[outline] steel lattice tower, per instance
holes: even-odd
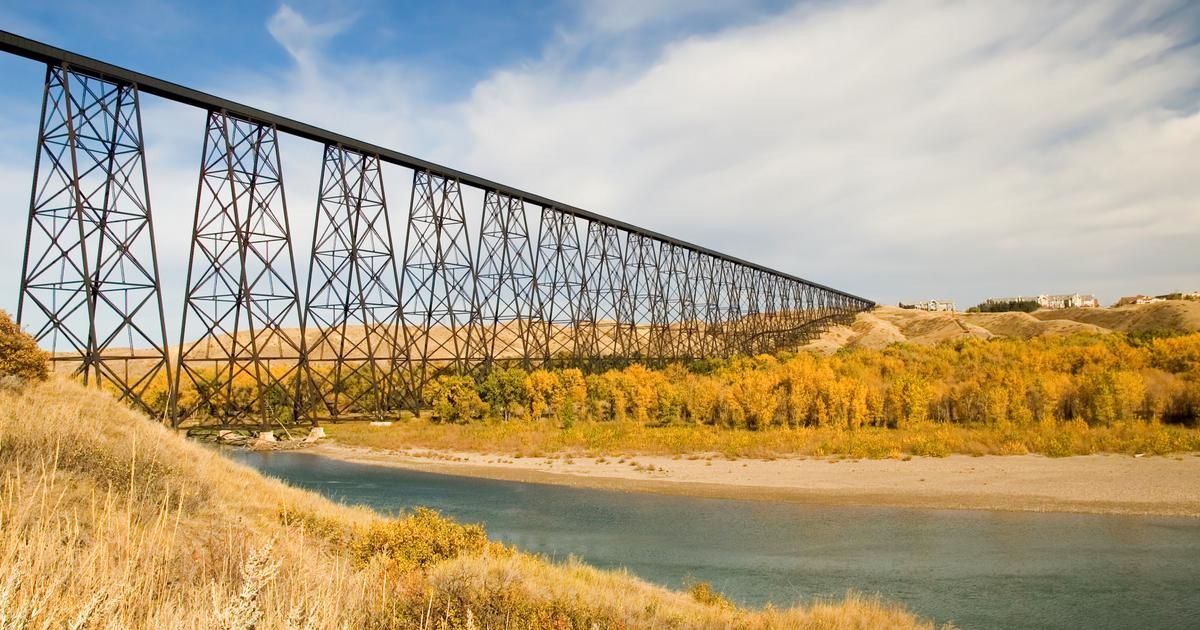
[[[588,355],[596,365],[604,365],[612,358],[626,356],[625,342],[626,336],[622,330],[623,315],[627,310],[628,297],[625,292],[624,264],[619,231],[614,226],[589,221],[585,254],[585,278],[591,310],[588,323],[592,331]]]
[[[299,420],[304,407],[301,379],[306,352],[302,334],[303,320],[298,298],[296,273],[275,128],[239,119],[218,110],[208,114],[194,223],[176,380],[190,384],[197,397],[180,413],[204,413],[221,424],[232,418],[255,417],[264,425]]]
[[[642,235],[630,233],[626,237],[625,250],[625,271],[626,287],[629,296],[625,321],[625,332],[629,342],[628,348],[631,358],[653,361],[658,333],[662,319],[662,291],[659,272],[658,243]]]
[[[580,340],[590,333],[580,333],[579,326],[587,320],[583,314],[588,313],[587,292],[584,287],[582,250],[574,216],[551,208],[543,208],[539,233],[536,265],[538,272],[536,286],[541,307],[542,332],[538,342],[543,352],[545,364],[577,364],[580,356]]]
[[[531,336],[534,340],[542,338],[538,330],[541,308],[536,284],[535,261],[530,239],[525,205],[521,199],[488,190],[485,194],[477,251],[478,275],[477,309],[479,319],[472,333],[472,341],[479,346],[472,354],[483,358],[485,369],[495,362],[518,362],[528,370],[530,366]]]
[[[350,414],[363,414],[378,417],[391,407],[391,398],[402,396],[405,384],[396,382],[396,356],[404,349],[399,315],[399,286],[379,157],[349,151],[337,145],[325,146],[307,289],[305,329],[307,344],[307,364],[314,394],[321,407],[312,411],[335,419]]]
[[[113,388],[121,398],[156,416],[166,412],[170,375],[165,346],[166,339],[137,87],[76,72],[64,65],[47,66],[17,319],[40,342],[49,343],[54,361],[72,364],[83,381]]]
[[[714,357],[723,355],[718,331],[721,325],[720,290],[720,266],[713,257],[700,253],[696,258],[696,274],[701,281],[697,294],[696,316],[699,320],[696,345],[698,357]]]
[[[667,347],[663,353],[664,358],[678,360],[689,360],[695,358],[699,331],[696,308],[696,298],[698,278],[697,255],[692,251],[671,245],[665,267],[668,288],[665,293],[667,301],[666,313],[668,322]]]
[[[459,181],[417,169],[414,175],[401,278],[401,301],[406,341],[403,359],[408,368],[408,380],[411,393],[418,398],[429,380],[440,369],[466,370],[479,361],[479,357],[471,357],[471,321],[479,319],[474,310],[476,297],[475,274],[466,227],[466,221]]]

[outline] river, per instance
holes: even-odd
[[[656,495],[460,477],[346,462],[305,453],[261,453],[228,450],[230,456],[267,474],[346,503],[364,504],[386,513],[428,505],[462,522],[483,522],[491,537],[552,558],[574,555],[601,569],[622,567],[647,580],[678,589],[687,577],[707,581],[739,604],[785,606],[818,598],[840,598],[850,589],[901,602],[919,615],[966,628],[1200,628],[1200,519],[813,505]]]

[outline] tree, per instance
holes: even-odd
[[[522,409],[529,404],[530,394],[526,383],[528,376],[526,372],[519,368],[509,368],[507,369],[493,369],[480,384],[479,389],[480,396],[490,407],[494,413],[498,412],[505,421],[509,420],[511,411],[515,408]]]
[[[478,389],[474,381],[470,377],[455,375],[442,375],[431,381],[425,388],[425,397],[432,405],[435,418],[443,422],[467,422],[480,417],[487,412],[488,407],[479,396]]]
[[[30,336],[24,333],[5,311],[0,310],[0,377],[15,377],[19,379],[39,381],[47,379],[49,354],[38,347],[36,341]]]

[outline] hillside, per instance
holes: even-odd
[[[1133,305],[1116,308],[1085,308],[1037,311],[1031,314],[1018,312],[1002,313],[937,313],[883,306],[858,315],[850,326],[834,326],[807,347],[827,355],[844,347],[878,349],[897,342],[908,342],[923,345],[933,345],[943,341],[970,337],[986,339],[994,337],[1030,338],[1042,336],[1057,336],[1082,333],[1181,331],[1192,332],[1200,331],[1200,301],[1170,301],[1143,305]]]
[[[702,588],[690,594],[669,591],[620,572],[602,572],[576,562],[554,564],[486,541],[480,528],[463,527],[428,513],[391,521],[365,509],[347,507],[263,477],[130,411],[105,395],[59,378],[22,388],[8,382],[0,392],[0,618],[1,627],[242,628],[476,628],[627,628],[660,627],[819,628],[927,627],[899,608],[860,597],[800,609],[749,611],[737,609]]]
[[[1094,325],[1118,332],[1146,332],[1166,330],[1176,330],[1194,332],[1200,330],[1200,301],[1191,301],[1173,300],[1141,305],[1131,305],[1114,308],[1079,308],[1059,310],[1037,311],[1032,315],[1041,321],[1052,321],[1067,320]]]

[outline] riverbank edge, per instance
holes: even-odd
[[[637,460],[651,470],[633,478],[627,470],[614,471],[622,474],[607,474],[603,471],[551,470],[559,458],[512,458],[500,455],[418,449],[413,453],[323,442],[303,452],[346,462],[387,466],[437,474],[616,491],[710,498],[841,506],[861,506],[1013,512],[1074,513],[1200,518],[1200,483],[1194,496],[1184,500],[1117,500],[1093,498],[1068,498],[1038,494],[1032,487],[1023,492],[993,494],[940,490],[935,482],[919,488],[873,487],[869,484],[835,489],[809,487],[683,480],[653,475],[665,462],[678,461],[660,456],[625,456]],[[1011,460],[1019,456],[953,456],[976,462],[984,459]],[[769,460],[736,460],[743,467],[766,464]],[[940,458],[915,458],[906,464],[920,466],[922,460],[944,461]],[[1200,454],[1189,454],[1191,468],[1200,465]],[[801,461],[842,462],[833,458],[806,458]],[[1059,458],[1050,461],[1065,462],[1078,458]]]

